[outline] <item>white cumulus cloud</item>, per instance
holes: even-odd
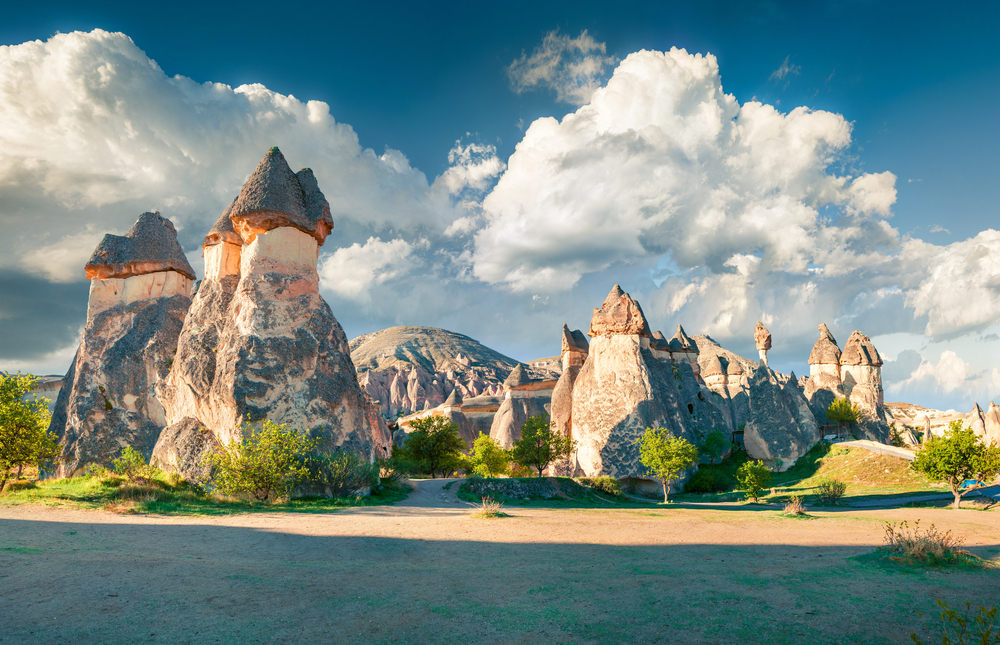
[[[341,296],[361,302],[370,302],[370,289],[376,285],[381,285],[411,269],[414,262],[412,245],[401,238],[385,242],[375,236],[367,240],[363,245],[356,243],[348,247],[342,247],[332,254],[324,256],[318,268],[322,286]]]

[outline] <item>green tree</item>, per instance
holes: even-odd
[[[744,491],[755,502],[757,502],[763,490],[766,489],[772,477],[772,472],[763,461],[747,461],[738,469],[736,477],[738,484],[738,489]]]
[[[286,497],[301,482],[310,479],[309,455],[316,450],[317,441],[306,434],[266,420],[260,430],[255,432],[245,423],[237,425],[237,431],[242,432],[243,440],[239,442],[235,441],[224,447],[218,447],[203,457],[202,464],[212,469],[214,486],[224,494],[235,495],[248,493],[261,502],[270,498]]]
[[[653,476],[661,480],[664,492],[664,503],[668,503],[673,482],[677,479],[689,468],[697,464],[698,448],[685,438],[672,436],[668,430],[663,428],[647,428],[643,435],[636,441],[640,449],[640,460]]]
[[[542,476],[544,469],[552,463],[568,457],[572,452],[577,442],[570,437],[564,436],[551,428],[548,414],[542,414],[528,418],[522,428],[521,439],[515,442],[511,452],[512,460],[527,468],[535,468],[538,472],[538,477]]]
[[[962,429],[962,420],[956,420],[951,422],[944,436],[922,446],[911,466],[914,470],[923,474],[933,481],[942,481],[948,483],[954,496],[954,508],[959,509],[962,497],[979,486],[975,485],[962,490],[962,484],[967,480],[990,481],[1000,473],[1000,447],[984,445],[970,428]]]
[[[713,463],[717,459],[724,453],[729,446],[729,442],[727,441],[724,433],[720,429],[715,429],[708,434],[698,448],[700,455],[709,459],[709,463]]]
[[[62,454],[62,447],[56,444],[56,436],[47,431],[50,420],[48,400],[32,394],[32,388],[39,378],[32,375],[13,375],[0,373],[0,493],[10,477],[12,468],[18,468],[15,477],[19,478],[24,466],[31,465],[39,466],[57,458]]]
[[[504,449],[495,442],[490,436],[481,433],[474,443],[470,463],[474,473],[483,477],[491,478],[508,473],[511,456],[509,451]]]
[[[464,440],[458,435],[459,427],[448,418],[441,416],[428,416],[411,422],[410,427],[416,429],[407,435],[402,451],[401,458],[417,463],[422,471],[431,473],[432,477],[436,478],[438,473],[444,476],[462,466],[463,460],[463,451],[466,447]]]
[[[851,424],[856,423],[860,417],[860,411],[858,407],[845,397],[841,397],[834,400],[828,407],[826,413],[827,418],[839,424],[842,433]]]

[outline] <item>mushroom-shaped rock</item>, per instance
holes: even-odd
[[[579,330],[569,330],[568,326],[564,324],[562,336],[562,344],[561,348],[562,354],[572,352],[586,354],[589,352],[589,343],[586,336]]]
[[[857,330],[855,330],[849,338],[840,357],[840,364],[843,366],[868,366],[881,367],[883,364],[881,357],[869,337]]]
[[[700,361],[701,369],[701,375],[709,385],[715,384],[716,382],[724,384],[726,379],[727,373],[726,367],[722,365],[722,360],[719,355],[713,354]]]
[[[509,391],[513,389],[527,385],[532,382],[523,364],[519,363],[511,372],[505,380],[504,385],[505,389]]]
[[[754,336],[756,347],[759,351],[765,351],[771,349],[771,342],[772,338],[770,333],[761,321],[757,321],[754,332]]]
[[[635,301],[616,284],[609,293],[601,307],[594,309],[589,333],[590,337],[605,335],[635,335],[647,337],[651,336],[650,329],[640,305]]]
[[[116,278],[126,278],[139,275],[165,271],[175,271],[194,281],[196,276],[177,240],[177,232],[171,221],[155,213],[146,212],[142,214],[125,236],[106,234],[85,266],[86,277],[103,279]]]
[[[270,149],[245,184],[232,207],[230,214],[235,229],[246,243],[252,243],[256,236],[279,227],[291,227],[312,235],[321,246],[334,226],[329,205],[319,188],[311,169],[306,168],[294,174],[277,147]]]
[[[834,365],[839,367],[841,360],[841,351],[835,339],[825,324],[821,323],[819,327],[820,336],[814,345],[808,360],[808,365]]]

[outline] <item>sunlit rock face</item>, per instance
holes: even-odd
[[[833,424],[825,415],[826,410],[836,398],[844,396],[841,379],[840,360],[842,353],[835,339],[825,324],[820,323],[819,328],[819,337],[813,347],[808,360],[810,367],[810,375],[804,384],[804,393],[810,405],[811,410],[818,423],[825,426]]]
[[[49,476],[62,477],[80,473],[90,462],[109,466],[125,446],[133,447],[148,458],[167,419],[154,390],[172,366],[184,318],[191,302],[190,296],[195,275],[177,241],[173,223],[156,213],[144,213],[125,236],[106,235],[84,268],[91,282],[88,316],[81,344],[55,404],[50,430],[55,432],[64,448],[64,459]]]
[[[806,399],[799,388],[794,373],[786,377],[776,373],[762,363],[754,372],[750,380],[749,392],[750,404],[750,416],[745,428],[744,441],[747,453],[752,459],[763,460],[781,471],[787,470],[819,440],[817,425]]]
[[[750,413],[749,394],[750,376],[757,367],[757,363],[723,348],[709,336],[699,335],[693,338],[699,350],[698,360],[701,368],[701,375],[707,387],[718,397],[717,402],[724,410],[730,422],[730,430],[735,431],[748,422]]]
[[[857,406],[864,417],[858,426],[865,438],[889,444],[889,430],[884,403],[884,395],[881,376],[882,359],[877,350],[867,336],[856,329],[848,339],[841,356],[841,382],[844,394]]]
[[[1000,406],[991,401],[990,405],[984,417],[984,435],[983,440],[986,445],[995,445],[1000,446]]]
[[[238,423],[247,419],[254,428],[265,419],[315,433],[323,449],[346,448],[371,459],[389,454],[391,435],[374,404],[359,387],[346,336],[326,302],[319,296],[316,266],[320,246],[333,227],[328,204],[309,169],[294,174],[275,147],[262,160],[237,197],[205,239],[206,277],[194,300],[179,343],[178,369],[161,390],[168,421],[172,424],[195,418],[222,444],[242,439]]]
[[[710,399],[713,395],[693,369],[689,355],[697,361],[697,347],[685,334],[677,336],[679,358],[670,360],[655,356],[650,346],[649,326],[638,304],[616,285],[600,309],[594,309],[590,333],[589,351],[573,385],[571,416],[573,437],[578,441],[575,472],[581,476],[646,477],[646,469],[641,465],[635,440],[649,427],[662,427],[696,444],[713,429],[726,427],[725,419]]]
[[[589,353],[589,342],[581,330],[571,330],[564,324],[562,335],[561,356],[563,370],[554,387],[551,397],[551,420],[552,428],[564,436],[573,436],[572,427],[572,396],[575,383],[581,369]]]
[[[521,439],[523,426],[529,417],[545,414],[551,415],[551,404],[552,392],[558,380],[552,379],[533,379],[523,364],[518,364],[503,383],[505,398],[494,415],[489,434],[501,447],[510,448]]]

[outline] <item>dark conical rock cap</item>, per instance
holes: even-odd
[[[529,384],[533,381],[529,376],[523,364],[519,363],[511,372],[504,382],[503,384],[506,389],[511,389]]]
[[[451,393],[446,400],[444,406],[462,406],[463,400],[458,393],[457,388],[454,388]]]
[[[233,200],[216,221],[210,232],[206,235],[203,247],[219,244],[223,242],[242,246],[243,240],[235,230],[230,216],[238,198]]]
[[[279,149],[274,147],[265,155],[243,187],[233,206],[230,216],[237,231],[248,244],[257,234],[281,227],[294,227],[315,237],[321,246],[334,226],[328,202],[320,190],[311,169],[304,169],[294,174]]]
[[[720,356],[716,354],[711,354],[701,361],[700,372],[703,377],[723,375],[727,373],[726,369],[723,365]]]
[[[87,278],[125,278],[138,275],[170,270],[176,271],[193,280],[197,277],[177,239],[176,230],[172,222],[156,213],[146,212],[141,215],[125,236],[106,234],[85,266]]]
[[[841,355],[840,365],[864,365],[880,367],[883,363],[882,359],[871,341],[866,335],[855,329],[849,338]]]
[[[835,339],[825,324],[821,323],[819,327],[820,336],[814,345],[809,357],[808,364],[813,365],[823,364],[834,365],[839,365],[841,360],[842,353]]]
[[[571,331],[566,324],[564,324],[562,338],[562,353],[571,352],[576,352],[585,354],[589,353],[589,343],[582,331],[578,330]]]
[[[662,332],[658,330],[652,334],[650,342],[650,347],[659,351],[669,351],[670,349],[669,341],[667,340]]]
[[[682,351],[691,352],[697,354],[699,351],[697,346],[685,332],[679,323],[675,336],[669,341],[669,346],[672,351]]]

